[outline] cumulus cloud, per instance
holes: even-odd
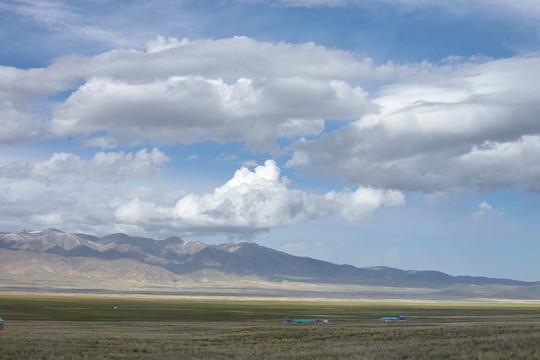
[[[241,79],[230,86],[221,80],[212,80],[195,77],[176,77],[165,80],[142,84],[133,84],[102,79],[90,80],[73,94],[55,112],[49,127],[50,132],[59,137],[80,133],[90,136],[98,131],[107,131],[107,137],[120,143],[132,144],[148,140],[154,144],[175,142],[190,143],[211,139],[220,142],[244,140],[253,147],[267,144],[281,137],[300,135],[317,135],[324,129],[322,118],[334,116],[340,117],[363,113],[366,106],[365,93],[361,90],[351,88],[342,83],[324,83],[316,81],[251,80]]]
[[[428,192],[439,191],[457,187],[472,187],[484,189],[493,189],[517,186],[530,191],[539,191],[540,169],[535,162],[540,156],[540,126],[537,115],[540,111],[540,94],[535,90],[540,80],[540,58],[536,56],[443,66],[417,75],[383,89],[373,101],[380,106],[380,113],[365,116],[339,130],[323,135],[318,139],[298,141],[294,146],[295,151],[287,166],[344,178],[353,183],[381,188]]]
[[[344,178],[352,184],[366,187],[431,192],[456,187],[498,188],[516,186],[538,192],[539,171],[533,159],[537,158],[540,123],[536,120],[540,102],[537,86],[540,81],[540,57],[536,55],[496,60],[463,60],[438,66],[427,63],[399,66],[391,64],[376,67],[370,60],[342,50],[332,50],[312,44],[269,43],[242,37],[214,40],[205,39],[195,41],[160,37],[148,43],[147,51],[115,50],[92,57],[72,56],[55,60],[46,68],[25,70],[0,66],[0,115],[4,116],[6,126],[0,129],[0,142],[12,143],[45,137],[82,136],[84,145],[111,149],[124,144],[156,143],[190,143],[209,140],[218,142],[243,141],[252,149],[268,148],[282,138],[300,139],[291,148],[293,152],[287,166],[314,173]],[[393,81],[371,98],[358,83],[367,78]],[[327,119],[359,119],[332,133],[323,133]],[[67,98],[54,100],[54,95],[66,91],[70,94]]]
[[[28,140],[37,137],[85,136],[87,145],[108,148],[124,144],[135,144],[149,141],[154,144],[181,142],[189,143],[211,139],[218,142],[245,141],[252,147],[264,147],[282,137],[318,135],[323,129],[325,119],[348,119],[377,111],[367,98],[368,94],[357,84],[359,78],[388,78],[412,69],[386,64],[379,67],[373,65],[371,60],[342,50],[332,50],[312,44],[297,44],[260,42],[246,37],[235,37],[226,39],[190,41],[159,37],[149,43],[147,51],[115,50],[92,57],[70,56],[57,59],[45,68],[26,70],[0,66],[0,106],[0,110],[9,116],[11,127],[6,127],[0,137],[4,143]],[[60,93],[70,93],[66,100],[55,97]],[[25,131],[33,135],[20,138]]]
[[[346,189],[321,195],[293,188],[274,160],[269,160],[251,170],[245,167],[240,168],[229,181],[210,192],[202,194],[188,193],[180,189],[172,192],[149,182],[168,161],[168,157],[157,148],[150,151],[144,149],[134,153],[98,152],[88,161],[70,153],[55,153],[47,160],[31,164],[24,162],[13,162],[0,168],[0,226],[60,227],[69,231],[90,231],[94,233],[128,232],[133,234],[163,236],[173,233],[188,235],[223,235],[231,237],[251,237],[263,231],[295,224],[308,219],[315,219],[336,215],[354,223],[365,221],[381,208],[404,205],[404,194],[397,191],[380,190],[360,187],[354,190]],[[136,186],[128,180],[138,178]]]
[[[71,153],[55,153],[47,160],[31,163],[24,161],[16,161],[0,167],[0,225],[4,228],[25,228],[32,226],[37,228],[53,226],[71,231],[78,231],[103,234],[121,231],[120,224],[116,224],[114,211],[118,206],[127,202],[136,197],[147,196],[155,199],[162,198],[166,202],[165,195],[153,191],[143,185],[157,176],[169,160],[163,152],[155,148],[151,150],[143,149],[134,153],[112,152],[99,152],[87,160]],[[132,181],[137,181],[137,186],[133,188]]]
[[[330,50],[310,44],[305,45],[277,44],[258,42],[251,39],[238,37],[230,39],[194,42],[158,39],[156,43],[149,44],[149,52],[110,52],[86,61],[87,75],[93,75],[65,101],[54,110],[48,129],[54,136],[81,134],[88,136],[105,130],[107,138],[126,145],[148,140],[154,144],[175,142],[188,143],[211,139],[218,142],[245,141],[252,147],[264,146],[281,137],[292,137],[300,135],[318,135],[324,128],[323,120],[358,116],[376,110],[367,99],[367,94],[362,88],[348,84],[344,79],[371,70],[371,64],[358,59],[346,52]]]
[[[264,165],[258,166],[252,171],[244,167],[238,170],[230,180],[210,193],[200,195],[188,194],[179,199],[175,206],[170,208],[160,206],[152,202],[135,199],[118,207],[116,211],[116,219],[129,225],[147,225],[157,222],[166,223],[184,232],[199,234],[226,234],[230,236],[252,236],[258,232],[294,224],[307,219],[314,219],[337,214],[351,222],[358,222],[370,218],[375,211],[383,207],[404,205],[404,195],[397,191],[386,191],[367,188],[359,188],[353,191],[347,189],[340,192],[330,192],[324,195],[319,195],[291,188],[288,179],[280,175],[280,170],[274,160],[267,160]]]

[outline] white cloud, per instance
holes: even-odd
[[[210,79],[191,76],[181,76],[155,81],[134,83],[107,79],[90,79],[54,111],[54,116],[48,127],[49,131],[56,136],[66,136],[80,134],[91,136],[97,132],[106,131],[108,142],[134,144],[148,140],[154,144],[178,142],[191,143],[211,139],[219,142],[234,141],[245,141],[252,147],[264,146],[281,137],[304,135],[318,135],[324,128],[323,118],[336,118],[361,115],[370,109],[365,92],[358,88],[352,88],[343,82],[328,82],[316,80],[297,79],[281,80],[264,79],[258,80],[239,79],[230,86],[220,79]],[[91,143],[97,145],[102,144],[96,140]]]
[[[231,236],[251,236],[259,232],[273,228],[287,226],[309,219],[315,219],[337,214],[349,221],[356,222],[365,220],[372,216],[374,212],[383,207],[404,205],[404,196],[399,192],[360,188],[355,191],[345,190],[339,193],[331,192],[325,195],[319,195],[290,188],[288,179],[280,176],[280,170],[274,160],[267,160],[264,165],[258,166],[252,171],[244,167],[237,171],[232,179],[211,193],[200,195],[188,194],[179,199],[175,206],[171,208],[164,207],[149,201],[143,202],[137,199],[121,205],[116,209],[116,220],[126,224],[146,226],[158,223],[165,224],[185,233],[200,234],[225,234]]]
[[[347,190],[337,193],[333,192],[326,194],[325,198],[329,200],[335,200],[339,206],[339,212],[340,216],[350,222],[356,222],[365,220],[371,217],[376,210],[382,207],[388,207],[404,205],[405,201],[404,195],[398,191],[386,191],[378,189],[364,188],[359,187],[354,193]]]
[[[70,80],[53,69],[54,65],[47,69],[33,69],[23,70],[7,66],[0,66],[0,118],[2,122],[0,129],[0,143],[10,144],[41,139],[43,136],[44,120],[41,116],[39,108],[43,106],[40,102],[45,98],[71,86]]]
[[[247,160],[243,162],[242,161],[242,166],[247,167],[254,167],[258,165],[258,163],[256,161],[252,160]]]
[[[478,186],[493,188],[497,188],[517,186],[532,192],[540,192],[540,166],[537,160],[540,155],[540,135],[525,135],[515,141],[497,142],[491,142],[487,141],[481,145],[473,146],[470,152],[459,157],[456,162],[463,172],[469,174],[476,174],[469,180]]]
[[[46,137],[85,136],[85,145],[109,148],[124,144],[136,144],[148,141],[154,144],[169,143],[189,143],[211,139],[219,142],[234,141],[245,141],[252,147],[265,147],[280,138],[317,135],[324,129],[324,119],[348,119],[376,111],[376,107],[367,100],[367,94],[357,83],[360,78],[390,78],[419,70],[387,64],[375,67],[370,60],[342,50],[332,50],[311,44],[268,43],[242,37],[214,40],[191,41],[159,37],[148,45],[148,51],[115,50],[92,57],[70,56],[57,59],[45,68],[24,70],[10,67],[0,67],[0,109],[12,125],[4,128],[0,139],[4,144]],[[73,91],[65,101],[54,97],[58,94]]]
[[[493,209],[491,205],[490,205],[486,202],[481,202],[483,203],[479,204],[479,208],[483,211],[491,211]]]
[[[239,157],[235,154],[231,154],[222,152],[222,153],[218,154],[220,155],[216,158],[216,160],[233,161],[237,159]]]
[[[483,202],[478,205],[479,210],[475,212],[474,212],[469,216],[469,220],[474,221],[478,220],[483,217],[488,213],[492,211],[493,207],[486,202]]]
[[[100,136],[96,137],[93,137],[85,141],[84,146],[87,147],[97,147],[103,149],[113,149],[117,147],[118,145],[117,141],[113,139],[111,139],[105,136],[99,137]]]
[[[31,216],[31,219],[32,223],[41,225],[42,226],[51,227],[55,227],[61,224],[65,221],[60,213],[56,212],[49,212],[51,213],[43,214],[36,214]]]
[[[371,2],[386,3],[396,6],[401,6],[409,8],[414,8],[439,7],[458,15],[481,12],[486,13],[494,13],[500,16],[509,17],[519,17],[527,19],[540,19],[540,6],[538,2],[534,0],[508,1],[504,0],[478,0],[473,2],[465,0],[443,1],[421,0],[280,0],[279,2],[287,6],[302,7],[316,7],[323,6],[327,7],[346,6],[353,4],[363,4]]]
[[[426,192],[441,191],[457,187],[470,187],[493,189],[517,186],[532,191],[539,191],[540,168],[535,162],[540,156],[540,125],[537,115],[540,111],[540,96],[536,89],[540,79],[540,57],[531,56],[442,67],[423,72],[383,89],[374,101],[382,108],[378,114],[368,115],[338,130],[309,141],[303,140],[294,144],[295,151],[287,165],[316,173],[345,178],[349,182],[373,187]]]
[[[118,181],[135,177],[151,177],[159,174],[161,169],[170,159],[156,147],[149,152],[146,148],[135,153],[111,152],[98,152],[89,160],[82,160],[79,156],[68,153],[55,153],[47,160],[31,165],[25,162],[13,162],[0,168],[0,178],[25,180],[30,179],[43,183],[57,182],[66,176],[101,182]]]
[[[150,151],[146,149],[133,153],[111,152],[107,153],[101,152],[95,154],[92,158],[85,160],[73,154],[65,153],[55,153],[49,159],[31,164],[23,161],[12,162],[0,168],[0,227],[5,229],[55,227],[61,228],[67,231],[78,231],[102,234],[121,231],[115,220],[115,211],[119,206],[139,197],[158,199],[166,203],[171,202],[167,198],[168,194],[157,193],[142,185],[159,175],[161,169],[168,161],[168,157],[155,147]],[[159,229],[148,229],[159,234]],[[135,181],[138,185],[133,187]]]
[[[68,231],[88,231],[99,234],[124,231],[134,234],[159,236],[174,233],[185,235],[224,235],[234,237],[250,237],[273,228],[289,226],[309,219],[317,219],[337,215],[353,223],[365,221],[381,208],[403,205],[405,200],[400,192],[361,188],[354,190],[333,191],[323,195],[292,188],[289,179],[283,177],[275,161],[269,160],[251,170],[245,167],[240,168],[229,181],[210,192],[199,195],[181,190],[170,192],[170,186],[163,187],[162,180],[157,179],[159,186],[149,183],[150,177],[156,175],[169,159],[158,148],[151,151],[144,149],[135,153],[98,153],[88,160],[66,153],[56,153],[47,160],[32,164],[24,162],[13,162],[0,168],[0,227],[59,227]],[[129,179],[137,177],[136,187]],[[148,179],[148,187],[141,180]]]
[[[85,162],[75,155],[67,153],[54,153],[52,157],[45,161],[37,163],[31,168],[29,170],[30,176],[33,178],[40,178],[48,180],[67,174],[72,174],[79,175],[79,173],[84,167]]]
[[[107,22],[108,16],[104,16],[103,11],[99,11],[99,14],[95,14],[86,6],[90,5],[83,1],[75,3],[71,3],[63,1],[45,0],[14,0],[0,3],[0,11],[4,11],[8,12],[10,16],[14,16],[22,18],[23,22],[30,21],[41,28],[45,32],[50,32],[54,33],[59,37],[65,40],[77,40],[96,41],[115,44],[126,44],[125,37]],[[101,4],[100,8],[106,7],[106,4]]]
[[[147,53],[154,53],[174,48],[180,46],[188,44],[190,41],[186,38],[179,40],[173,37],[169,37],[165,38],[164,36],[159,35],[153,40],[147,42]]]
[[[74,16],[72,9],[63,2],[42,0],[41,1],[19,0],[15,0],[10,2],[0,4],[0,9],[8,10],[28,18],[32,19],[37,22],[45,25],[49,27],[54,27],[66,22],[68,19],[72,19]]]
[[[167,156],[157,148],[153,148],[149,153],[146,148],[133,154],[128,152],[128,154],[111,152],[107,153],[101,152],[97,153],[87,164],[87,170],[90,178],[99,180],[104,179],[116,180],[133,177],[150,177],[160,174],[160,168],[164,166],[170,160]]]
[[[2,126],[0,126],[0,143],[7,144],[12,144],[37,139],[41,133],[42,124],[35,115],[24,110],[16,107],[9,101],[2,101],[0,98],[0,118],[2,121]]]

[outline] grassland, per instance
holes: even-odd
[[[540,359],[540,302],[375,301],[321,299],[255,298],[196,296],[89,295],[29,294],[0,294],[0,315],[5,320],[5,329],[0,332],[0,358],[5,359],[220,359],[507,359]],[[330,319],[330,324],[293,324],[281,322],[283,317]],[[408,321],[388,323],[377,321],[380,316],[404,314]]]

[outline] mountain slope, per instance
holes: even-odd
[[[229,243],[218,245],[206,245],[199,242],[188,242],[176,237],[159,240],[141,237],[131,237],[125,234],[113,234],[100,238],[83,234],[69,234],[56,229],[47,229],[42,231],[25,230],[14,233],[0,233],[0,249],[7,249],[2,254],[0,272],[12,274],[21,273],[39,275],[69,274],[70,276],[103,277],[105,274],[128,280],[140,280],[170,283],[177,281],[180,277],[209,271],[216,274],[239,277],[253,277],[268,281],[293,281],[307,283],[347,284],[380,286],[417,287],[440,287],[458,284],[477,285],[526,286],[534,284],[514,280],[464,276],[453,276],[435,271],[408,271],[385,267],[359,268],[349,265],[341,265],[305,257],[295,256],[261,246],[254,243]],[[101,269],[108,269],[101,274]]]
[[[0,249],[0,273],[49,278],[73,278],[115,281],[119,279],[123,281],[140,282],[138,281],[160,283],[175,282],[179,281],[181,277],[168,271],[162,267],[144,264],[130,259],[121,259],[112,261],[86,257],[65,257],[53,254]]]

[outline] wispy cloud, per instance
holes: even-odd
[[[71,2],[48,0],[13,0],[0,3],[0,11],[13,14],[15,16],[20,17],[23,21],[33,23],[41,27],[46,31],[56,34],[58,37],[66,39],[78,39],[91,42],[95,41],[118,46],[124,46],[135,45],[137,41],[129,40],[129,35],[120,30],[112,24],[107,23],[111,19],[103,15],[111,10],[110,4],[97,5],[91,1],[83,1]],[[96,6],[102,7],[105,11],[95,13],[92,8]]]
[[[371,3],[385,3],[391,5],[405,7],[409,9],[424,9],[428,7],[438,7],[457,15],[467,14],[481,12],[495,13],[501,16],[508,17],[516,17],[534,19],[540,18],[540,6],[538,2],[534,0],[515,1],[497,0],[478,0],[473,2],[465,0],[443,1],[421,0],[276,0],[261,0],[258,2],[263,2],[275,4],[279,4],[283,6],[300,7],[331,7],[346,6],[363,5]],[[237,0],[249,2],[253,0]]]
[[[0,9],[11,12],[49,27],[58,29],[63,28],[68,24],[80,20],[75,11],[75,7],[60,1],[36,0],[14,0],[0,3]]]

